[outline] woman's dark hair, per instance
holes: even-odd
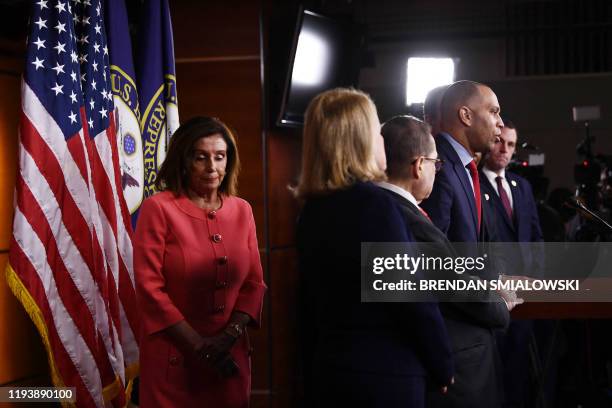
[[[228,195],[235,195],[237,191],[237,180],[240,167],[240,163],[235,138],[231,130],[217,118],[207,117],[194,117],[181,125],[172,136],[170,142],[166,157],[158,173],[155,186],[160,191],[170,190],[176,194],[184,194],[189,186],[190,169],[194,158],[194,146],[199,139],[218,134],[222,136],[227,145],[227,159],[226,174],[219,188],[219,192]]]

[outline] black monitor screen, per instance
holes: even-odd
[[[292,51],[290,64],[280,113],[277,124],[281,126],[296,126],[303,123],[303,116],[308,104],[313,97],[322,91],[339,86],[347,85],[347,64],[350,64],[348,31],[345,25],[334,20],[309,11],[304,10],[298,20]]]

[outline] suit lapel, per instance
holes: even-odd
[[[484,173],[481,172],[481,184],[486,184],[487,188],[492,196],[490,200],[493,200],[494,205],[497,209],[502,218],[508,227],[514,232],[515,228],[513,221],[509,218],[498,193],[495,187],[491,184],[489,180]]]
[[[478,221],[475,202],[474,198],[474,194],[470,180],[462,163],[457,153],[444,136],[440,135],[436,138],[438,151],[443,153],[443,154],[448,161],[452,163],[453,172],[459,181],[464,191],[472,216],[474,225],[478,236]]]

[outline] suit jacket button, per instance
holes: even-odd
[[[227,260],[228,260],[227,256],[223,256],[218,258],[218,263],[219,265],[223,265],[227,264]]]
[[[212,211],[208,213],[208,218],[210,219],[214,219],[216,215],[216,211]]]
[[[173,357],[170,357],[169,361],[170,365],[175,366],[178,364],[178,358],[175,356],[171,356]]]
[[[222,241],[222,237],[221,234],[215,234],[211,236],[213,237],[212,238],[213,242],[218,243],[220,243]]]

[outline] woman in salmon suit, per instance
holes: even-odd
[[[235,196],[239,163],[235,140],[230,130],[216,118],[198,117],[183,124],[172,137],[167,156],[157,176],[157,188],[162,191],[145,200],[141,208],[134,241],[134,263],[138,302],[142,313],[140,368],[141,372],[140,407],[248,407],[250,394],[250,370],[249,343],[246,326],[259,326],[265,289],[252,210],[247,202]]]

